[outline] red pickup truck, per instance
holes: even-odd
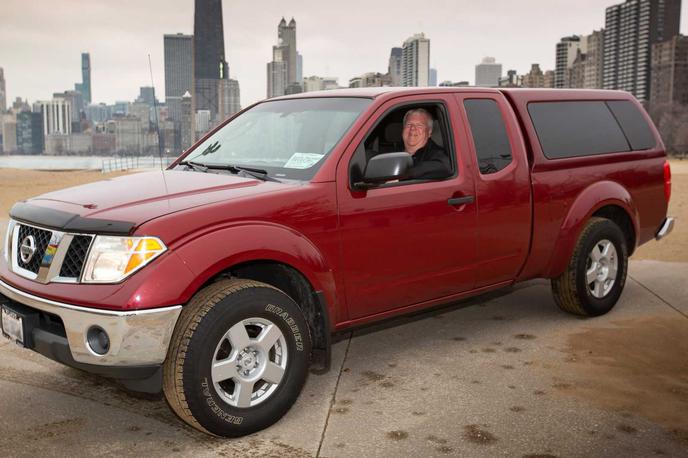
[[[26,347],[67,365],[116,379],[132,390],[163,392],[172,409],[188,424],[214,435],[239,436],[265,428],[283,416],[299,395],[309,370],[328,370],[332,332],[472,296],[533,278],[551,278],[554,298],[562,310],[591,317],[608,312],[619,299],[626,279],[628,259],[638,245],[670,233],[674,221],[666,215],[670,192],[670,169],[660,137],[640,104],[627,93],[608,91],[528,90],[465,88],[379,88],[302,94],[264,101],[249,107],[201,139],[165,171],[142,173],[50,193],[14,205],[0,262],[0,296],[3,334]],[[433,150],[422,159],[411,143]],[[429,164],[443,173],[415,173]]]

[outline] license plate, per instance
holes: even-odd
[[[24,342],[23,327],[22,318],[12,311],[4,307],[0,307],[0,312],[2,329],[2,333],[8,338],[21,344],[25,343]]]

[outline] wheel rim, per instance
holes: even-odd
[[[618,272],[618,258],[617,251],[613,243],[607,239],[603,239],[596,243],[588,256],[586,270],[586,284],[591,295],[599,299],[603,298],[608,295],[615,284]]]
[[[271,396],[280,384],[287,366],[288,352],[285,338],[279,327],[269,320],[262,318],[248,318],[234,325],[224,334],[217,345],[212,363],[211,376],[216,391],[225,402],[235,407],[244,408],[252,407],[263,402]]]

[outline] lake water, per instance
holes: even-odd
[[[47,156],[43,155],[29,156],[0,156],[0,168],[7,168],[41,170],[101,170],[105,172],[118,170],[131,169],[149,169],[160,168],[160,158],[156,157],[132,157],[126,158],[95,156]],[[163,166],[171,163],[174,158],[163,157]]]

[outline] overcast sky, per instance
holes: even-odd
[[[243,106],[266,97],[266,64],[271,58],[271,50],[277,39],[277,26],[282,16],[297,21],[297,46],[304,60],[303,75],[338,76],[340,85],[348,85],[349,78],[371,71],[386,72],[390,49],[415,33],[424,32],[431,41],[431,66],[438,69],[438,80],[474,81],[474,66],[485,56],[494,56],[505,70],[514,69],[521,73],[528,71],[531,63],[540,63],[543,70],[554,68],[555,43],[564,35],[587,34],[604,26],[604,9],[622,0],[377,0],[336,2],[317,0],[224,0],[223,5],[225,46],[231,77],[239,80]],[[91,53],[93,101],[109,103],[137,98],[139,87],[151,85],[147,54],[151,55],[156,94],[164,99],[163,33],[193,33],[193,0],[2,0],[0,19],[0,67],[4,67],[8,104],[18,96],[34,101],[51,97],[52,93],[69,89],[80,80],[80,52],[86,51]],[[688,34],[688,6],[682,5],[681,33]]]

